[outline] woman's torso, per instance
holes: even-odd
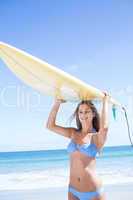
[[[83,137],[84,136],[81,136],[79,132],[76,131],[73,133],[72,140],[68,146],[68,148],[70,155],[70,177],[69,184],[79,191],[83,192],[92,191],[96,190],[97,188],[101,187],[102,183],[99,177],[97,176],[96,171],[96,159],[95,157],[97,153],[97,150],[95,145],[93,142],[93,135],[90,139],[90,135],[89,134]],[[84,143],[86,143],[85,145],[84,147]],[[90,145],[89,143],[90,141]]]

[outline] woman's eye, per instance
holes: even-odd
[[[81,114],[84,113],[86,114],[91,112],[92,111],[87,111],[83,112],[82,111],[78,112]]]

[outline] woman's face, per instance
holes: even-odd
[[[81,104],[79,107],[78,113],[79,119],[81,123],[81,124],[86,123],[87,123],[87,124],[92,122],[94,115],[94,114],[91,109],[87,104]]]

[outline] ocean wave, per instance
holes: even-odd
[[[42,171],[35,171],[16,173],[0,174],[0,190],[9,190],[36,189],[49,188],[65,187],[67,186],[69,181],[68,178],[68,169],[62,169],[60,168],[56,169],[52,168],[54,169],[50,169]],[[115,184],[128,183],[133,183],[133,172],[131,176],[131,168],[129,172],[128,170],[122,171],[113,171],[109,170],[103,171],[98,171],[98,173],[101,177],[105,185]]]

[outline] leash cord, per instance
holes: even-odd
[[[130,129],[129,122],[126,109],[124,108],[126,107],[122,107],[122,108],[124,112],[127,126],[128,134],[131,145],[133,148],[133,140],[132,142],[133,133],[131,133]]]

